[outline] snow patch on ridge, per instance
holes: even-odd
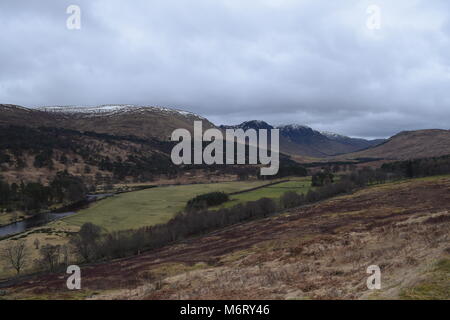
[[[329,138],[350,138],[348,137],[347,136],[335,133],[326,131],[318,131],[322,134]]]
[[[296,130],[297,129],[312,129],[309,126],[297,124],[287,124],[283,125],[277,126],[278,129],[286,129],[284,128]]]
[[[68,114],[80,114],[84,116],[109,116],[121,114],[126,113],[143,113],[148,111],[155,112],[171,114],[178,114],[184,116],[193,116],[201,119],[205,119],[205,118],[194,113],[182,110],[166,108],[167,107],[147,106],[124,104],[118,105],[111,105],[89,106],[50,106],[38,107],[34,109],[46,112],[50,112]]]

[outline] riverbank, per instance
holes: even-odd
[[[14,236],[36,227],[44,226],[50,222],[64,218],[75,214],[79,211],[88,208],[90,204],[114,195],[113,193],[98,194],[88,195],[82,200],[74,203],[59,207],[53,210],[49,210],[33,215],[24,215],[24,218],[8,224],[0,225],[0,240]]]
[[[1,227],[17,222],[21,221],[30,217],[32,216],[30,215],[28,215],[23,212],[3,212],[1,213],[0,214],[0,227]]]

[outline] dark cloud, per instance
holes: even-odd
[[[2,0],[0,4],[0,101],[28,106],[43,105],[129,103],[171,106],[199,113],[218,123],[233,123],[256,118],[276,124],[295,122],[326,130],[362,137],[385,137],[404,129],[446,128],[450,112],[450,40],[449,3],[443,0],[429,1],[372,1],[262,0],[254,1],[226,0],[156,1],[138,0],[127,2],[117,0],[41,1],[26,1]],[[77,31],[66,30],[66,8],[71,4],[78,4],[82,11],[82,29]],[[367,7],[376,3],[381,9],[381,30],[370,30],[366,27]]]

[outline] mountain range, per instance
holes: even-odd
[[[304,125],[292,124],[277,126],[275,127],[263,121],[256,120],[247,121],[235,126],[220,126],[221,129],[241,129],[245,130],[250,129],[266,129],[270,130],[275,128],[280,130],[280,150],[285,153],[292,155],[321,158],[346,153],[350,153],[372,147],[384,142],[384,139],[372,140],[368,140],[348,137],[334,133],[325,132],[321,132]]]
[[[169,141],[172,131],[179,128],[184,128],[193,132],[193,121],[202,121],[204,130],[209,128],[230,129],[271,129],[276,128],[280,130],[280,151],[286,154],[303,158],[342,159],[374,158],[385,159],[402,159],[443,155],[450,153],[450,131],[435,129],[402,132],[386,140],[381,139],[369,140],[344,136],[339,134],[315,130],[303,125],[293,124],[274,126],[263,121],[255,120],[247,121],[237,125],[225,125],[217,126],[204,117],[191,112],[163,107],[128,105],[103,105],[95,107],[73,106],[61,106],[30,108],[20,106],[0,104],[0,126],[21,126],[29,128],[55,128],[108,135],[112,137],[131,137],[151,141],[153,145],[158,145],[158,141],[163,143]],[[121,154],[126,154],[122,149]]]

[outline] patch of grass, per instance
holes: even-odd
[[[245,257],[249,256],[254,249],[255,248],[251,248],[243,250],[235,251],[224,256],[219,260],[223,263],[231,263],[240,260]]]
[[[303,194],[307,193],[311,188],[311,177],[305,177],[301,178],[295,178],[290,181],[282,183],[243,193],[235,195],[230,196],[230,201],[227,202],[219,206],[214,207],[214,209],[224,208],[228,208],[236,205],[240,203],[243,203],[251,201],[255,201],[265,197],[273,199],[278,199],[285,193],[291,191]]]
[[[60,292],[48,293],[47,294],[37,293],[33,294],[13,293],[4,297],[6,301],[7,300],[85,300],[99,293],[95,291],[82,289],[83,290],[77,290]]]
[[[86,222],[90,222],[98,225],[108,231],[115,231],[129,229],[135,229],[140,227],[153,225],[168,222],[174,215],[182,210],[186,205],[187,201],[198,195],[216,191],[221,192],[230,193],[249,189],[263,185],[268,183],[265,181],[247,181],[243,182],[230,182],[160,187],[122,194],[102,200],[77,214],[63,219],[68,224],[79,226]]]
[[[443,259],[438,262],[435,267],[430,273],[428,279],[423,281],[415,286],[411,288],[403,289],[400,295],[400,299],[411,300],[446,300],[450,299],[450,259],[446,258],[448,259]]]
[[[199,262],[197,263],[192,265],[188,265],[183,263],[170,263],[164,264],[152,270],[153,275],[157,277],[157,278],[161,278],[168,277],[192,271],[205,269],[209,267],[209,265],[203,262]]]
[[[346,216],[355,216],[363,214],[366,210],[357,210],[356,211],[340,212],[327,214],[325,215],[331,217]]]

